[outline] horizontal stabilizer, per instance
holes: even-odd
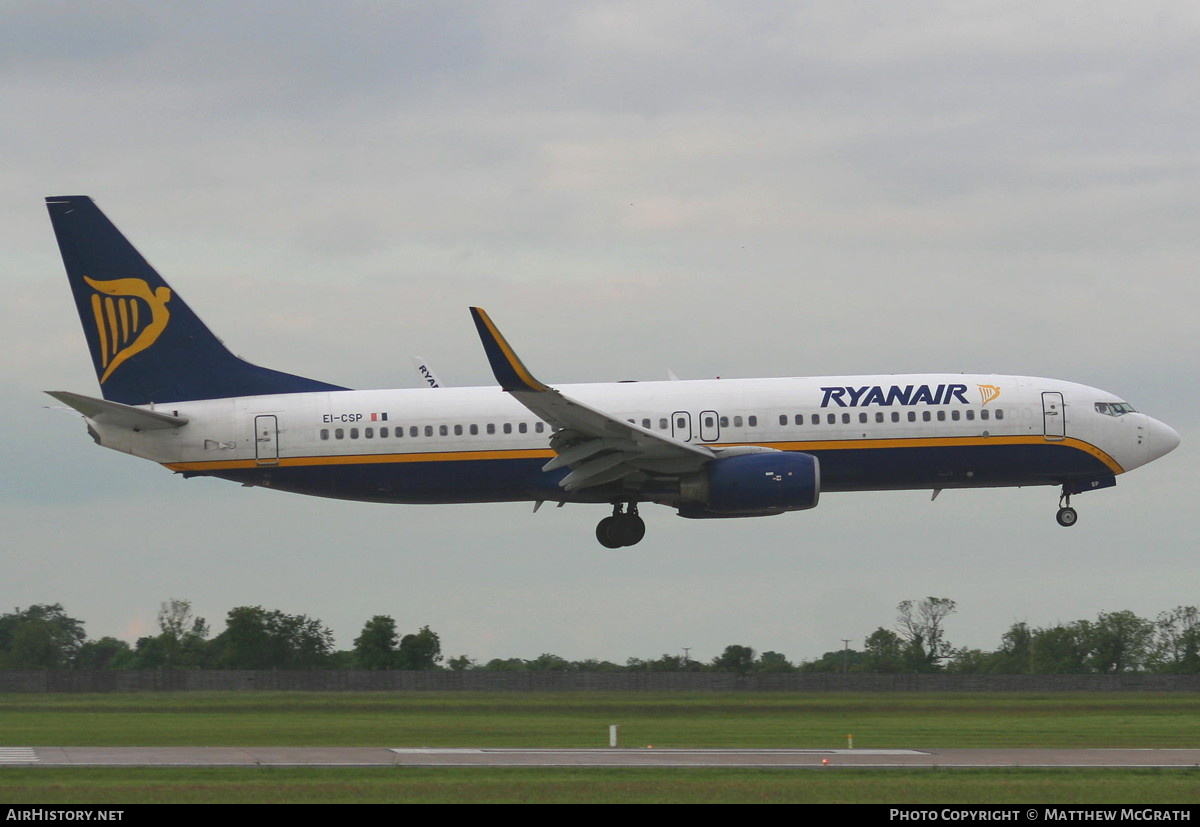
[[[176,416],[74,393],[61,391],[46,391],[47,394],[69,406],[91,420],[101,424],[111,425],[137,431],[170,429],[185,425],[188,421],[187,417]]]

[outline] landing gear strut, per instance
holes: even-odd
[[[1059,525],[1065,527],[1070,527],[1076,524],[1078,517],[1076,510],[1070,506],[1070,494],[1067,493],[1064,485],[1064,490],[1060,497],[1060,506],[1056,515],[1056,519]]]
[[[634,545],[641,541],[645,534],[645,523],[639,515],[636,501],[629,503],[627,511],[622,512],[622,503],[614,503],[612,515],[601,520],[596,529],[596,537],[602,545],[611,549]]]

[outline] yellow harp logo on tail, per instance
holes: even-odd
[[[985,405],[999,396],[1002,390],[997,386],[993,385],[978,385],[981,395],[982,405]]]
[[[96,291],[90,298],[100,346],[102,373],[100,380],[102,385],[124,361],[152,346],[166,328],[170,315],[166,305],[171,297],[171,289],[164,286],[152,291],[146,280],[131,278],[97,281],[85,276],[83,280]]]

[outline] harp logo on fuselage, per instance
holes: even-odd
[[[131,278],[97,281],[85,276],[84,281],[96,291],[91,297],[91,306],[94,316],[102,372],[99,380],[103,384],[122,363],[153,345],[165,329],[170,316],[167,305],[171,297],[171,289],[165,286],[152,290],[146,280]]]

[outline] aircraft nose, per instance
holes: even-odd
[[[1147,417],[1147,438],[1146,442],[1147,456],[1147,461],[1152,461],[1165,455],[1173,450],[1180,444],[1181,438],[1178,432],[1166,424],[1151,417]]]

